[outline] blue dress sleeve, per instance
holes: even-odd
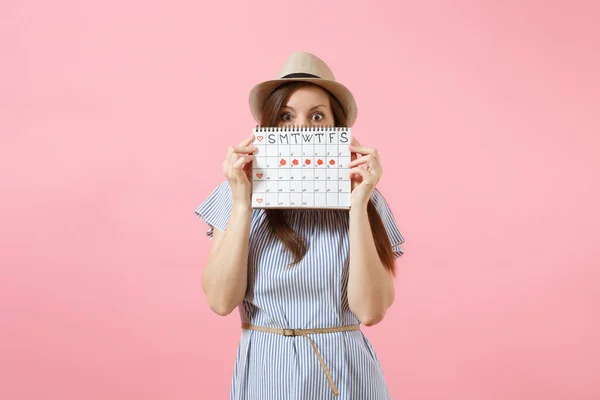
[[[397,223],[389,206],[385,199],[379,190],[376,187],[371,195],[371,199],[383,222],[385,228],[389,237],[394,255],[394,258],[398,258],[404,254],[404,251],[402,245],[405,241],[405,240],[398,227]]]
[[[233,200],[230,186],[228,181],[225,180],[216,187],[210,194],[195,210],[195,214],[205,222],[207,223],[209,227],[206,234],[212,240],[215,227],[224,232],[226,228],[232,208]]]

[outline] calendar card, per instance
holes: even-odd
[[[351,185],[348,165],[351,159],[349,147],[351,140],[351,129],[336,127],[280,127],[259,127],[252,129],[255,136],[254,146],[258,149],[253,153],[256,158],[252,164],[252,208],[280,208],[349,209],[351,202]]]

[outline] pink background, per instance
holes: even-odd
[[[406,240],[406,256],[398,262],[397,301],[381,324],[365,330],[379,354],[394,399],[545,399],[600,399],[600,248],[598,244],[600,147],[599,10],[594,1],[511,1],[381,2],[350,5],[347,1],[260,2],[150,1],[5,1],[0,4],[0,268],[0,399],[227,399],[240,328],[237,312],[223,319],[209,312],[199,281],[210,243],[204,235],[206,226],[192,211],[222,179],[220,165],[227,146],[245,138],[254,124],[247,106],[248,91],[258,81],[274,77],[290,51],[309,51],[321,56],[356,94],[360,112],[354,132],[362,143],[379,148],[386,173],[379,186],[394,211]]]

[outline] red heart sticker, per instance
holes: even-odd
[[[256,175],[259,179],[263,177],[263,173],[257,173]]]
[[[257,200],[256,198],[257,203],[262,203],[263,201],[263,199],[262,198],[258,198]]]
[[[258,141],[261,141],[265,138],[263,136],[257,136]]]

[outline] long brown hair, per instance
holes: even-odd
[[[274,234],[292,254],[295,258],[291,265],[295,265],[303,258],[307,251],[307,244],[289,225],[285,220],[282,210],[274,209],[266,209],[266,220]],[[382,220],[373,203],[370,199],[367,206],[368,217],[378,254],[385,268],[395,276],[394,256],[390,240]],[[261,125],[269,127],[278,126],[281,109],[290,95],[298,88],[312,85],[305,82],[293,82],[280,86],[272,92],[263,105]],[[335,126],[340,127],[346,126],[346,116],[341,105],[333,95],[326,91],[330,99],[331,106],[334,116]]]

